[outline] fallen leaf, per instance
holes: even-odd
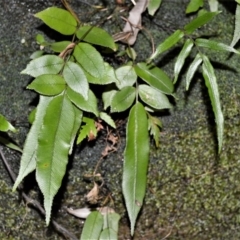
[[[111,143],[112,141],[113,147],[116,143],[117,145],[118,139],[117,135],[116,137],[112,134],[110,134],[108,138],[108,139]]]
[[[100,123],[101,121],[100,119],[97,123],[96,121],[95,124],[97,131],[98,132],[103,129],[104,129],[103,125]]]
[[[93,209],[94,211],[95,209],[86,208],[86,207],[84,208],[77,209],[67,208],[67,212],[74,216],[79,218],[86,219]],[[109,207],[100,207],[95,210],[97,210],[103,215],[110,213],[115,213],[114,209]]]
[[[84,208],[76,209],[75,210],[71,208],[67,208],[67,212],[73,215],[74,216],[78,217],[79,218],[86,219],[91,212],[92,211],[88,208]]]
[[[108,145],[107,145],[103,151],[102,151],[101,155],[104,157],[105,157],[109,154],[108,153],[112,151],[112,147]]]
[[[116,40],[117,39],[116,37],[117,35],[115,34],[115,41],[121,41],[130,45],[133,45],[135,42],[139,31],[141,27],[142,16],[141,16],[144,11],[145,11],[148,4],[148,0],[138,0],[132,9],[129,13],[129,16],[123,29],[123,32],[119,33],[118,34],[118,39],[120,40]]]
[[[98,183],[97,185],[94,181],[94,186],[91,190],[86,196],[87,200],[90,204],[96,204],[98,202],[99,198],[98,193],[99,195],[99,188]]]

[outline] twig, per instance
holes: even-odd
[[[166,239],[171,235],[173,228],[172,226],[168,234],[163,238],[160,240],[165,240]]]
[[[38,210],[41,214],[45,216],[45,211],[39,202],[29,197],[28,196],[28,195],[23,192],[21,187],[17,187],[18,191],[22,191],[21,192],[22,197],[26,203],[26,205],[29,205],[33,207]],[[51,222],[54,227],[58,233],[59,233],[64,237],[67,239],[74,240],[78,240],[78,238],[72,233],[59,224],[54,220],[51,221]],[[2,151],[2,148],[0,148],[0,155],[7,170],[10,176],[12,181],[15,182],[16,178],[16,176],[12,170]]]
[[[61,0],[61,1],[64,6],[72,15],[78,23],[79,25],[80,23],[80,21],[78,17],[71,7],[67,0]]]

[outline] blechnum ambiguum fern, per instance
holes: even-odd
[[[97,123],[102,120],[112,128],[117,127],[110,114],[117,112],[129,111],[126,135],[126,143],[124,158],[122,189],[131,225],[131,232],[133,236],[136,219],[142,206],[146,190],[147,172],[149,157],[149,132],[153,137],[156,145],[158,147],[161,122],[158,118],[154,116],[154,112],[173,107],[168,99],[168,95],[174,95],[174,85],[177,81],[187,58],[191,53],[196,52],[195,57],[188,67],[186,75],[186,89],[188,89],[196,71],[201,70],[204,79],[208,90],[215,117],[219,152],[222,146],[224,121],[220,103],[217,81],[210,59],[201,49],[206,48],[214,50],[231,52],[239,54],[233,47],[239,39],[236,29],[231,47],[205,38],[192,38],[193,33],[199,28],[211,21],[219,12],[204,12],[200,14],[182,29],[177,30],[157,46],[156,50],[143,62],[137,62],[135,56],[135,50],[127,44],[126,53],[129,58],[129,62],[115,69],[108,63],[104,59],[95,46],[100,46],[116,52],[118,48],[113,38],[102,28],[81,23],[68,4],[68,10],[51,7],[34,15],[40,19],[51,28],[66,36],[72,36],[73,41],[65,41],[50,43],[46,41],[42,35],[37,35],[37,43],[55,53],[46,53],[42,50],[36,52],[32,55],[33,59],[22,72],[35,78],[27,88],[36,91],[40,96],[39,104],[35,110],[31,113],[32,125],[24,145],[19,174],[14,186],[15,190],[26,175],[35,170],[37,182],[44,197],[44,207],[46,211],[46,223],[49,224],[53,199],[61,185],[68,161],[68,156],[72,151],[74,144],[80,144],[85,137],[94,139],[98,133]],[[173,80],[162,70],[154,64],[154,60],[161,54],[180,43],[184,43],[175,63]],[[112,226],[99,228],[98,236],[92,236],[85,227],[81,238],[91,237],[98,238],[106,234],[113,239],[117,238],[117,229]],[[99,110],[98,101],[91,87],[93,84],[110,86],[101,95],[105,111]],[[85,225],[90,226],[97,218],[99,227],[106,217],[97,212],[91,212]],[[14,130],[7,120],[1,115],[0,122],[0,131]],[[112,218],[112,222],[118,222],[119,218],[118,214],[108,213],[108,219]],[[148,8],[154,13],[162,1],[157,1],[157,5],[151,9],[153,0],[149,2]],[[132,32],[121,35],[126,43]],[[193,8],[198,10],[201,4]],[[132,25],[132,29],[141,27]],[[240,9],[238,4],[236,15]],[[190,1],[190,6],[195,1]],[[236,28],[240,24],[236,23]]]

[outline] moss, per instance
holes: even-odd
[[[0,232],[0,239],[12,239],[16,240],[31,239],[60,239],[58,235],[52,233],[47,230],[44,222],[40,215],[27,207],[24,203],[20,201],[18,192],[12,192],[12,189],[5,182],[1,180],[0,183],[0,217],[1,221]]]

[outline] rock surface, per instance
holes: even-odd
[[[178,98],[175,108],[169,113],[161,116],[164,126],[161,136],[161,145],[159,149],[152,148],[149,170],[148,188],[143,208],[136,227],[134,239],[178,239],[239,239],[240,206],[239,193],[240,166],[239,161],[240,150],[239,143],[240,110],[239,93],[240,88],[238,71],[239,67],[239,57],[210,51],[208,53],[214,64],[219,85],[219,89],[225,117],[225,136],[223,150],[220,156],[216,155],[216,140],[213,116],[206,88],[200,74],[196,76],[189,92],[185,92],[184,74],[177,85],[176,94]],[[35,102],[35,94],[24,89],[31,79],[26,76],[20,75],[21,70],[25,68],[31,54],[38,47],[34,42],[35,34],[44,32],[50,39],[55,37],[50,30],[41,26],[40,21],[34,19],[33,14],[55,4],[61,5],[58,1],[3,0],[0,4],[0,51],[1,56],[0,73],[0,112],[6,116],[19,130],[18,134],[10,135],[13,139],[22,146],[28,130],[27,116]],[[53,217],[66,228],[79,236],[83,225],[82,221],[67,214],[65,207],[80,208],[86,206],[84,197],[93,185],[85,181],[82,176],[92,172],[105,146],[104,138],[100,137],[94,144],[86,145],[76,150],[75,154],[68,167],[69,171],[64,179],[64,184],[55,199]],[[47,230],[43,219],[33,210],[28,209],[19,199],[19,194],[11,192],[12,183],[2,163],[0,163],[0,173],[1,177],[0,188],[0,239],[62,239],[51,228]],[[143,20],[146,27],[151,31],[156,43],[160,42],[176,29],[182,27],[189,19],[185,17],[184,11],[188,1],[163,1],[163,5],[153,21],[146,15]],[[122,156],[125,142],[123,138],[116,152],[108,156],[101,165],[101,174],[104,178],[106,186],[113,196],[116,210],[123,217],[127,216],[123,205],[121,191],[121,178]],[[232,36],[234,23],[234,2],[222,2],[219,7],[222,12],[211,24],[201,30],[206,34],[218,34],[213,39],[229,44]],[[178,49],[165,53],[159,60],[158,65],[171,75],[173,74],[173,65]],[[145,36],[140,35],[136,48],[140,54],[139,59],[143,59],[149,56],[149,42]],[[20,155],[4,148],[4,153],[15,173],[18,172]],[[34,198],[42,200],[31,175],[25,181],[27,193]],[[129,228],[127,219],[123,218],[120,226],[119,239],[130,239]],[[83,18],[91,8],[76,0],[73,5]],[[100,1],[87,1],[98,5]],[[97,21],[99,17],[95,15],[93,21]],[[106,28],[115,31],[106,24]],[[119,133],[124,137],[123,130]]]

